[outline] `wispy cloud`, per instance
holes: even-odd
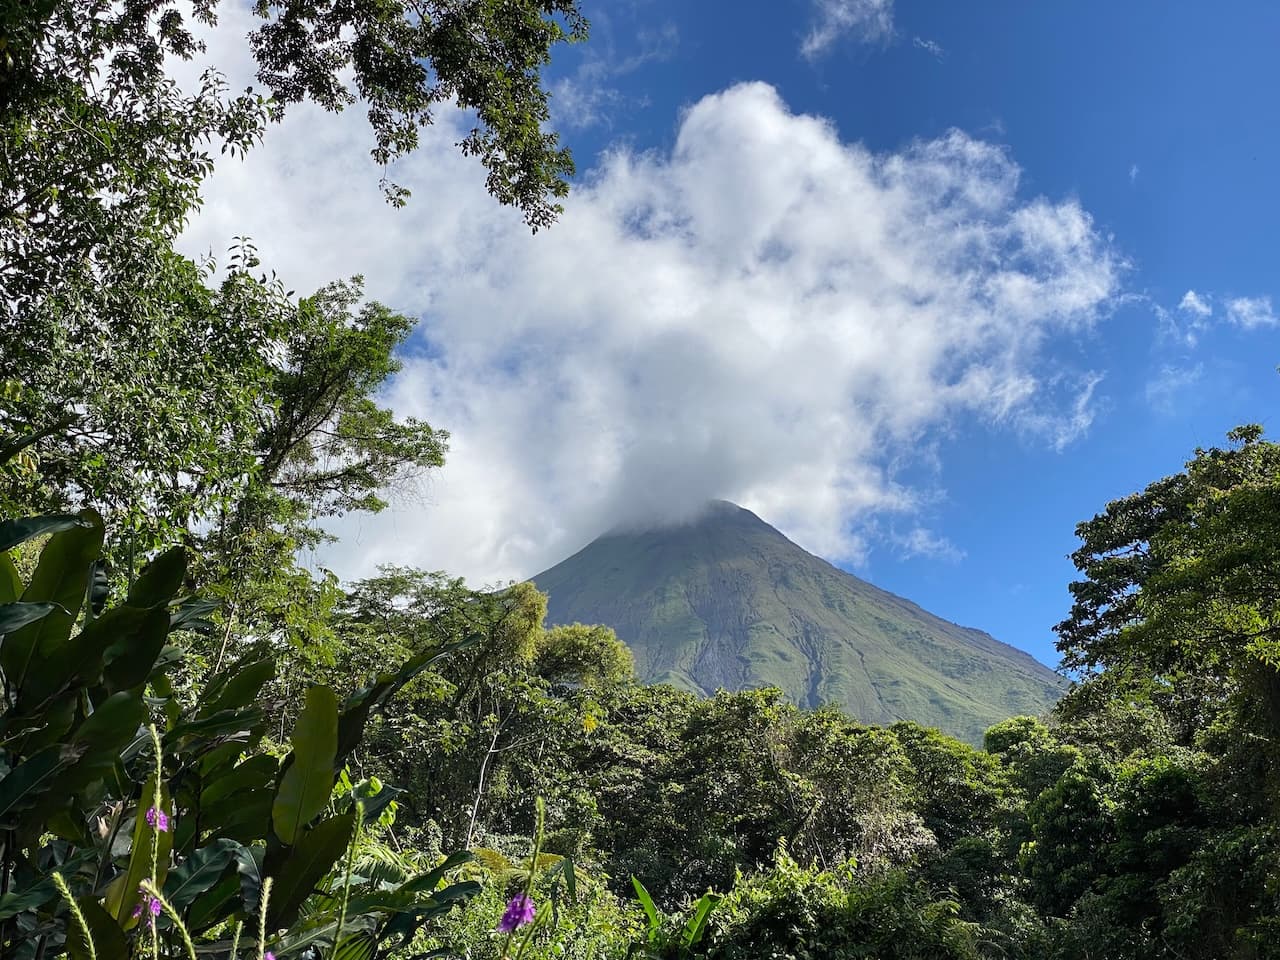
[[[1274,326],[1280,321],[1275,312],[1270,295],[1257,297],[1241,297],[1229,299],[1225,302],[1227,317],[1229,321],[1245,329]]]
[[[936,40],[922,38],[918,36],[913,38],[913,46],[918,49],[922,50],[929,54],[939,61],[945,58],[945,50]]]
[[[553,83],[551,106],[554,121],[560,127],[586,128],[596,126],[610,126],[613,115],[630,103],[615,81],[649,64],[667,60],[675,54],[679,44],[678,30],[673,23],[667,23],[660,30],[643,32],[636,38],[637,48],[631,55],[620,56],[611,44],[593,46],[572,75],[561,78]]]
[[[1136,183],[1140,173],[1140,166],[1135,162],[1129,168],[1128,176],[1131,184]]]
[[[1188,289],[1179,303],[1178,309],[1188,315],[1205,319],[1212,315],[1212,307],[1207,297],[1203,296],[1193,289]]]
[[[900,555],[906,558],[919,557],[943,560],[954,563],[965,558],[965,553],[946,538],[922,527],[915,527],[905,534],[893,534],[892,540]]]
[[[1181,367],[1169,364],[1163,365],[1158,374],[1148,381],[1145,387],[1145,398],[1149,406],[1162,414],[1171,415],[1176,412],[1181,395],[1201,380],[1203,375],[1203,364],[1198,363],[1191,367]]]
[[[813,14],[811,24],[801,43],[800,52],[806,59],[815,60],[826,54],[838,41],[847,38],[866,43],[876,42],[891,37],[893,30],[893,0],[812,0]]]

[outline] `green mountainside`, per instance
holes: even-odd
[[[749,511],[720,500],[692,523],[650,531],[608,533],[557,565],[531,579],[550,596],[547,623],[601,623],[610,626],[631,647],[641,679],[675,684],[701,693],[776,685],[800,706],[839,705],[858,718],[872,724],[912,719],[977,744],[988,725],[1015,714],[1040,714],[1062,693],[1063,681],[1034,658],[977,630],[959,627],[835,567],[802,549]]]

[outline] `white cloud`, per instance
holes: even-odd
[[[827,121],[791,113],[770,86],[748,83],[700,100],[684,113],[672,151],[605,156],[570,198],[561,224],[534,236],[482,190],[483,171],[454,151],[459,125],[443,114],[418,153],[393,173],[415,192],[406,210],[392,211],[380,200],[363,117],[298,109],[244,162],[223,162],[206,189],[206,205],[184,239],[188,250],[223,250],[237,233],[253,237],[264,261],[300,292],[358,271],[365,274],[370,295],[423,318],[404,371],[386,397],[401,414],[425,417],[454,434],[448,461],[417,498],[376,517],[349,517],[337,526],[343,541],[320,558],[345,578],[366,574],[382,561],[448,569],[480,582],[533,574],[619,521],[688,514],[715,496],[747,505],[808,548],[834,559],[859,555],[876,516],[913,514],[920,495],[894,481],[896,464],[937,433],[973,417],[1059,446],[1089,427],[1096,377],[1046,370],[1055,338],[1076,336],[1110,308],[1123,266],[1077,202],[1019,197],[1019,170],[1004,150],[958,132],[881,155],[842,141]]]
[[[1205,319],[1212,315],[1212,306],[1207,298],[1199,294],[1193,289],[1188,289],[1178,305],[1179,310],[1187,314],[1198,318]]]
[[[936,59],[941,60],[945,58],[945,50],[937,41],[930,39],[925,39],[918,36],[913,38],[913,46],[924,51],[932,56]]]
[[[914,527],[909,533],[902,535],[894,535],[892,539],[902,555],[907,558],[920,557],[943,560],[954,563],[963,559],[966,554],[947,539],[923,527]]]
[[[1230,321],[1246,329],[1255,329],[1259,327],[1276,325],[1280,320],[1275,313],[1270,295],[1258,297],[1240,297],[1226,300],[1227,317]]]
[[[800,52],[806,59],[815,60],[827,53],[834,44],[848,36],[860,42],[869,43],[887,39],[893,33],[893,0],[813,0],[813,18],[808,31],[802,41]]]
[[[648,64],[665,61],[673,56],[679,44],[679,32],[673,23],[667,23],[660,30],[642,32],[635,37],[635,52],[628,56],[621,56],[611,43],[594,41],[574,72],[552,83],[551,109],[553,121],[557,127],[587,128],[597,126],[610,126],[613,115],[620,109],[638,101],[629,98],[613,83],[617,79],[632,73]]]
[[[1162,367],[1158,374],[1147,383],[1145,389],[1145,397],[1149,405],[1158,412],[1168,415],[1176,413],[1180,396],[1200,381],[1203,375],[1203,364],[1198,363],[1193,367],[1180,367],[1167,364]]]
[[[1129,169],[1128,176],[1131,183],[1135,183],[1140,173],[1140,168],[1137,163],[1133,163]]]

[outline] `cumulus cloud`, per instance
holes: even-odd
[[[893,0],[813,0],[812,22],[801,43],[800,52],[806,59],[815,60],[826,54],[840,40],[847,37],[866,43],[880,41],[893,35]]]
[[[828,121],[791,112],[771,87],[754,82],[705,97],[684,113],[671,151],[606,155],[570,197],[562,223],[535,236],[482,191],[483,172],[453,149],[461,128],[444,115],[420,152],[393,173],[415,193],[407,209],[393,212],[380,200],[364,122],[354,110],[335,117],[300,108],[244,162],[222,163],[207,186],[205,207],[183,240],[189,251],[223,250],[238,233],[253,236],[264,261],[300,292],[360,271],[372,296],[422,318],[403,372],[385,397],[401,414],[425,417],[454,435],[447,464],[417,496],[375,517],[349,517],[336,528],[343,540],[319,559],[345,577],[362,576],[384,561],[448,569],[479,582],[533,575],[607,528],[691,515],[709,498],[724,497],[749,507],[814,551],[836,560],[858,556],[877,517],[898,516],[909,526],[920,495],[896,481],[895,465],[962,420],[984,421],[1056,446],[1081,433],[1093,415],[1096,375],[1046,362],[1055,344],[1088,329],[1113,303],[1123,265],[1077,201],[1020,196],[1018,167],[1005,150],[959,132],[883,154],[843,141]]]
[[[1280,320],[1275,313],[1270,295],[1257,297],[1239,297],[1226,300],[1227,317],[1231,322],[1248,330],[1276,325]]]

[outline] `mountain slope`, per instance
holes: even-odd
[[[749,511],[719,500],[693,523],[647,532],[606,534],[564,561],[531,579],[549,595],[548,623],[604,623],[632,648],[640,676],[647,681],[668,682],[704,693],[776,685],[801,706],[835,703],[865,722],[882,723],[908,718],[978,743],[986,726],[1013,714],[1042,712],[1061,694],[1060,678],[1033,658],[979,631],[949,623],[804,551]]]

